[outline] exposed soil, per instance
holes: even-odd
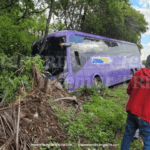
[[[24,133],[28,135],[29,138],[30,136],[30,141],[33,143],[49,143],[48,137],[51,136],[53,141],[60,143],[66,143],[64,142],[67,138],[67,136],[63,131],[61,127],[62,126],[58,126],[58,120],[55,115],[48,101],[44,100],[42,97],[42,99],[32,97],[32,96],[29,97],[27,96],[25,101],[22,101],[21,108],[21,115],[22,117],[20,121],[20,127],[23,132]],[[32,98],[32,100],[26,102],[27,99],[31,98]],[[40,94],[45,94],[43,93],[37,93]],[[37,113],[37,118],[36,116]]]
[[[27,94],[22,86],[18,92],[22,97],[9,105],[8,107],[4,108],[2,103],[0,103],[0,148],[10,150],[17,150],[17,146],[19,150],[26,150],[34,148],[30,144],[48,144],[51,142],[56,142],[60,144],[67,143],[64,141],[68,139],[68,135],[65,134],[62,128],[58,123],[58,120],[55,115],[53,110],[50,105],[49,100],[54,101],[52,100],[57,100],[59,103],[64,101],[66,107],[75,107],[75,103],[77,106],[78,104],[76,100],[76,97],[72,97],[66,90],[62,88],[58,81],[58,78],[54,80],[43,79],[42,75],[33,65],[33,86]],[[67,150],[67,147],[59,147],[63,150]],[[65,99],[59,101],[61,98]]]

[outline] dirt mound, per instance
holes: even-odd
[[[30,139],[31,142],[34,143],[49,143],[48,137],[50,136],[52,137],[52,141],[55,141],[59,143],[64,143],[64,139],[65,141],[67,138],[67,137],[63,131],[59,125],[58,127],[58,121],[49,103],[46,99],[44,93],[39,91],[33,91],[35,92],[31,92],[30,95],[27,95],[24,100],[24,101],[21,102],[21,113],[20,128],[22,129],[23,133],[27,134]]]
[[[50,80],[43,77],[42,72],[41,74],[33,64],[33,86],[31,90],[26,93],[24,86],[20,88],[19,93],[23,95],[15,103],[11,103],[7,108],[2,108],[2,102],[0,107],[0,149],[15,150],[21,150],[32,149],[31,144],[43,143],[47,144],[51,142],[65,143],[68,138],[68,136],[63,132],[62,128],[58,124],[58,120],[55,115],[49,103],[48,98],[57,103],[64,101],[67,103],[74,102],[70,104],[72,105],[74,104],[78,105],[76,97],[71,97],[67,90],[63,89],[61,85],[58,81],[59,77],[54,80]],[[66,149],[66,147],[61,147],[61,149]],[[51,137],[51,140],[49,141],[48,137]]]

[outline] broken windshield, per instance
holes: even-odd
[[[44,49],[41,54],[42,59],[46,60],[45,61],[45,70],[50,72],[53,76],[56,75],[58,75],[67,71],[67,60],[66,55],[67,57],[66,48],[67,47],[64,47],[60,46],[60,43],[64,43],[65,42],[65,38],[63,37],[51,37],[47,38],[46,44]],[[40,42],[39,40],[37,43],[33,45],[32,50],[32,56],[36,56],[34,55],[39,54],[39,50],[42,44],[41,40]]]

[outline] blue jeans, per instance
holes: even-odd
[[[149,123],[145,121],[139,117],[130,113],[129,111],[128,114],[126,126],[124,135],[122,143],[121,150],[129,150],[130,145],[131,141],[133,138],[137,129],[139,128],[140,132],[141,135],[144,142],[144,145],[143,150],[150,150],[150,123]]]

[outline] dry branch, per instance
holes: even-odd
[[[18,147],[18,140],[19,128],[20,116],[20,99],[19,97],[19,101],[18,114],[18,118],[17,127],[16,140],[16,150],[20,149]]]
[[[29,150],[31,147],[31,143],[49,142],[45,140],[47,140],[47,136],[51,135],[54,136],[53,139],[56,139],[56,142],[60,142],[65,141],[67,137],[60,126],[58,126],[58,121],[52,109],[50,104],[47,99],[47,97],[49,97],[53,100],[54,98],[54,102],[59,102],[55,104],[58,104],[63,99],[65,104],[66,100],[72,101],[78,104],[77,101],[76,97],[71,97],[71,96],[67,90],[62,87],[58,80],[61,76],[61,75],[56,78],[57,79],[51,80],[42,77],[44,76],[42,74],[32,63],[33,75],[32,79],[33,81],[33,85],[31,89],[26,94],[24,84],[22,83],[23,85],[14,95],[17,93],[24,94],[19,99],[14,102],[16,103],[11,103],[8,107],[2,108],[0,108],[0,149],[15,150]],[[39,118],[34,118],[35,111],[37,111],[39,116],[37,117]],[[4,97],[3,100],[5,99],[7,92],[6,92]],[[60,138],[57,134],[61,134]],[[0,106],[3,106],[1,102]]]
[[[66,97],[62,98],[56,99],[52,102],[56,102],[62,100],[72,100],[76,101],[76,97]]]
[[[7,88],[4,96],[0,104],[0,108],[3,107],[4,100],[5,100],[8,90]]]

